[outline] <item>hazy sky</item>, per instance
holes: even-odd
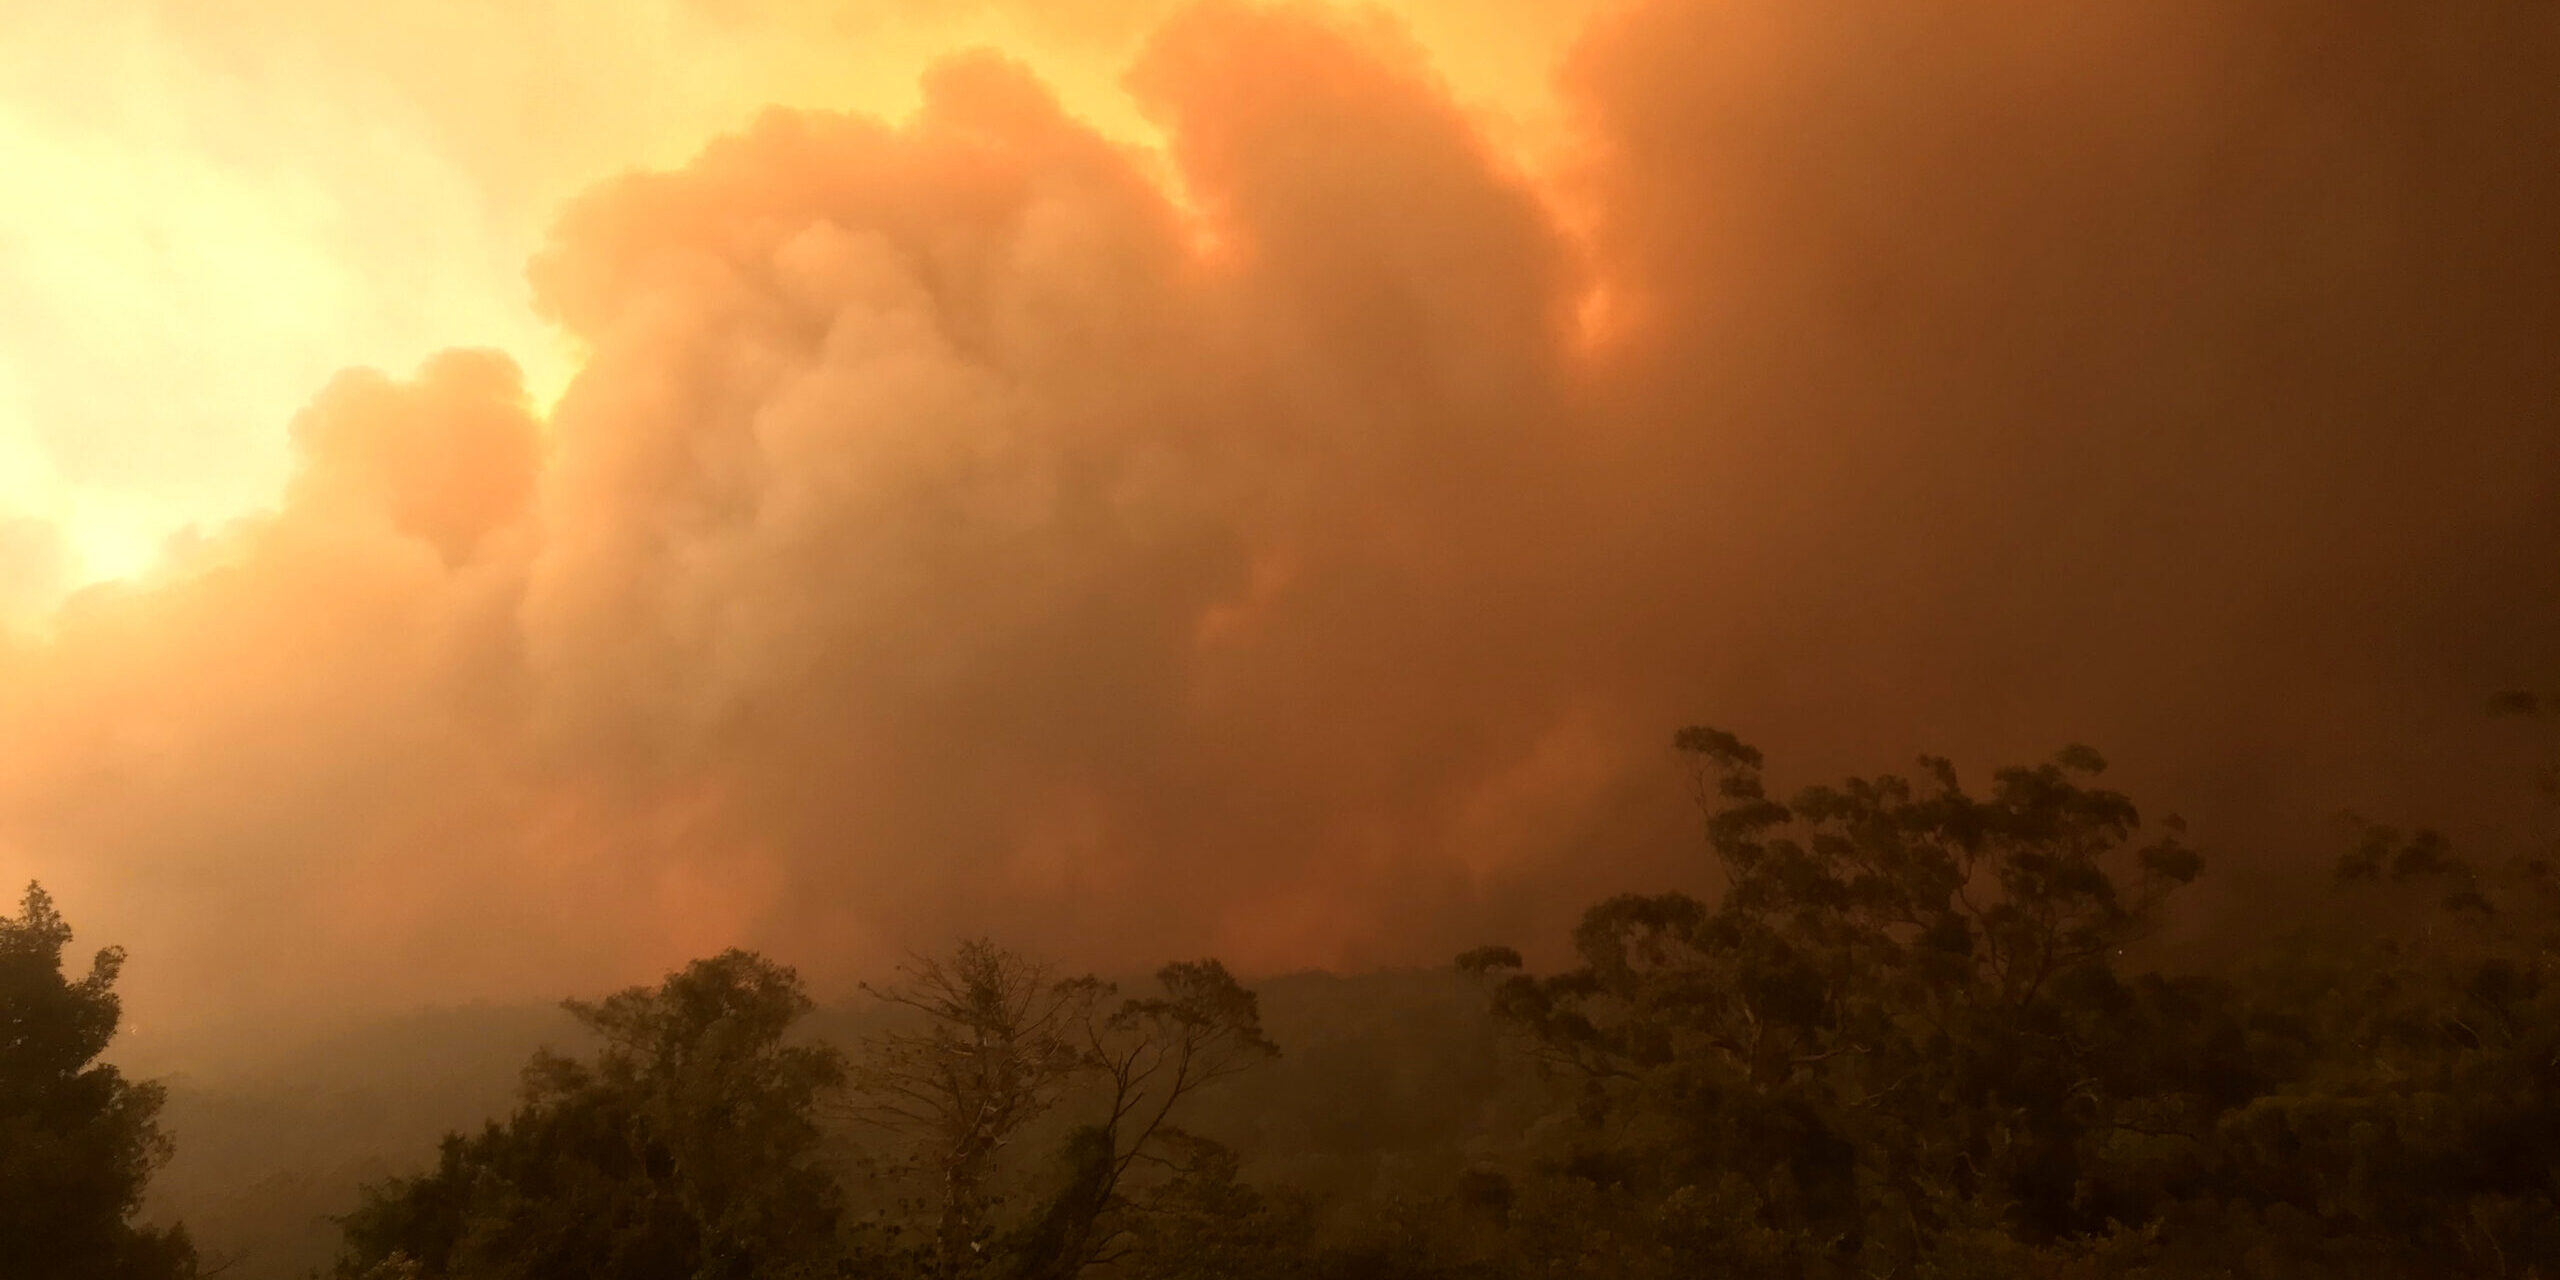
[[[2198,818],[2224,900],[2317,860],[2342,807],[2427,821],[2515,792],[2527,744],[2476,715],[2490,689],[2560,683],[2560,194],[2560,13],[2539,6],[1655,0],[1612,6],[1442,0],[1383,11],[1172,3],[904,5],[812,0],[404,0],[388,3],[38,2],[0,15],[0,802],[0,873],[43,876],[90,940],[127,943],[142,1024],[255,1010],[590,991],[736,941],[769,947],[831,982],[967,930],[1110,966],[1213,950],[1248,968],[1428,962],[1487,939],[1550,940],[1590,895],[1700,876],[1665,742],[1680,723],[1714,720],[1779,751],[1780,773],[1895,767],[1930,749],[1980,768],[2086,739],[2120,760],[2128,787]]]
[[[77,583],[141,570],[168,534],[273,505],[292,464],[284,424],[331,372],[355,364],[405,369],[448,344],[499,346],[525,366],[536,396],[556,395],[578,358],[532,311],[522,268],[564,198],[632,166],[669,166],[769,106],[847,109],[896,117],[914,110],[922,70],[952,51],[991,45],[1029,63],[1089,123],[1120,138],[1152,137],[1117,80],[1129,56],[1174,0],[1038,4],[839,0],[310,0],[25,0],[0,18],[0,297],[0,518],[54,525],[63,563],[0,562],[0,615],[21,619]],[[1582,0],[1409,0],[1392,8],[1434,47],[1434,69],[1518,151],[1538,146],[1556,130],[1547,71],[1580,26]]]

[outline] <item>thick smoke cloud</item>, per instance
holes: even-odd
[[[1671,616],[1635,631],[1677,645],[1671,660],[1763,691],[1767,738],[1895,752],[1914,735],[2017,752],[2062,732],[2104,744],[2183,804],[2212,810],[2240,857],[2351,801],[2436,819],[2514,794],[2519,776],[2477,717],[2484,689],[2547,682],[2554,653],[2560,364],[2541,335],[2560,330],[2560,175],[2532,158],[2560,141],[2560,20],[2520,8],[2274,4],[2070,6],[1646,5],[1591,44],[1572,75],[1606,140],[1595,183],[1605,256],[1646,311],[1620,386],[1633,451],[1684,483],[1647,490],[1667,504],[1643,526],[1651,559],[1714,547],[1696,585],[1747,605],[1733,625],[1702,631]]]
[[[770,947],[834,981],[969,930],[1110,967],[1211,950],[1251,968],[1436,961],[1465,942],[1553,934],[1590,893],[1699,876],[1667,734],[1711,718],[1822,770],[1890,766],[1925,747],[1981,764],[2087,738],[2119,757],[2140,792],[2191,810],[2244,885],[2309,863],[2345,802],[2419,818],[2498,791],[2505,745],[2469,720],[2488,689],[2550,679],[2560,538],[2560,240],[2560,21],[2526,8],[1828,3],[1659,1],[1600,20],[1563,71],[1583,140],[1567,173],[1519,173],[1391,25],[1323,11],[1205,6],[1163,22],[1127,82],[1170,142],[1162,164],[1080,125],[1024,69],[988,54],[944,64],[909,123],[775,111],[676,169],[609,182],[572,205],[530,273],[542,308],[588,355],[566,397],[540,422],[503,357],[452,352],[405,380],[346,374],[296,424],[300,469],[279,510],[201,541],[153,582],[91,591],[1,660],[0,858],[50,880],[96,935],[133,943],[146,1011],[555,993],[619,981],[731,941]]]

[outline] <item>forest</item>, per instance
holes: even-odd
[[[339,1194],[328,1280],[796,1280],[819,1277],[1488,1280],[1536,1277],[2521,1277],[2560,1275],[2560,892],[2546,849],[2458,850],[2437,833],[2370,826],[2340,850],[2329,887],[2225,961],[2186,962],[2158,937],[2163,912],[2212,864],[2176,817],[2146,818],[2084,746],[1969,786],[1951,762],[1775,794],[1760,753],[1728,732],[1691,727],[1675,743],[1695,782],[1715,892],[1627,893],[1590,906],[1571,938],[1571,963],[1541,971],[1506,944],[1469,951],[1447,973],[1273,982],[1257,991],[1215,959],[1174,960],[1143,983],[1110,983],[980,939],[914,959],[842,1010],[822,1010],[787,964],[731,949],[646,986],[565,1003],[579,1038],[524,1060],[512,1107]],[[39,886],[0,931],[0,1275],[28,1280],[161,1280],[259,1272],[276,1260],[223,1254],[143,1212],[149,1180],[188,1136],[160,1115],[168,1093],[101,1060],[117,1027],[118,949],[66,971],[71,929]],[[2498,709],[2538,716],[2543,700],[2517,693]]]

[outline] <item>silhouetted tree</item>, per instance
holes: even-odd
[[[732,951],[688,966],[655,989],[632,988],[598,1002],[565,1005],[604,1045],[588,1062],[544,1052],[526,1068],[523,1104],[506,1123],[446,1138],[433,1171],[365,1189],[362,1206],[344,1222],[347,1243],[339,1274],[539,1280],[769,1280],[835,1274],[840,1189],[820,1162],[819,1101],[844,1081],[836,1051],[787,1039],[812,1006],[794,972],[751,953]]]
[[[1088,1267],[1121,1261],[1149,1228],[1178,1224],[1198,1238],[1211,1221],[1201,1210],[1218,1205],[1230,1212],[1215,1220],[1238,1226],[1259,1207],[1252,1199],[1234,1195],[1232,1155],[1223,1146],[1171,1123],[1179,1107],[1199,1090],[1240,1073],[1279,1053],[1262,1029],[1258,996],[1240,985],[1217,960],[1169,963],[1157,973],[1158,996],[1128,998],[1102,1016],[1088,1016],[1081,1028],[1082,1065],[1100,1081],[1101,1114],[1070,1133],[1061,1153],[1066,1183],[1008,1243],[1007,1274],[1025,1280],[1072,1280]],[[1084,980],[1097,997],[1108,997],[1111,988]],[[1141,1180],[1141,1165],[1158,1176]]]
[[[96,1061],[116,1033],[121,1007],[113,988],[125,958],[120,948],[101,949],[84,977],[74,981],[62,970],[63,952],[74,934],[41,886],[29,884],[18,917],[0,917],[0,1275],[15,1280],[157,1280],[196,1274],[196,1256],[183,1230],[142,1228],[132,1223],[150,1176],[170,1155],[171,1145],[156,1123],[165,1096],[158,1085],[127,1081],[114,1066]]]
[[[1089,976],[1058,979],[1049,967],[981,941],[963,944],[952,956],[913,961],[901,982],[872,994],[917,1021],[870,1037],[855,1073],[855,1115],[901,1137],[906,1166],[928,1178],[934,1225],[931,1245],[909,1263],[938,1277],[1068,1278],[1120,1258],[1151,1223],[1203,1235],[1217,1218],[1250,1219],[1260,1203],[1235,1184],[1233,1160],[1217,1144],[1180,1130],[1174,1117],[1194,1093],[1277,1052],[1262,1031],[1257,999],[1214,960],[1167,965],[1158,975],[1159,995],[1120,999],[1114,987]],[[988,1189],[999,1173],[998,1160],[1035,1119],[1069,1102],[1089,1099],[1092,1109],[1071,1126],[1057,1149],[1049,1191],[1006,1221],[998,1221]]]
[[[2438,834],[2374,828],[2339,862],[2340,908],[2371,927],[2344,945],[2297,949],[2251,976],[2261,1006],[2295,1021],[2303,1065],[2231,1118],[2223,1133],[2231,1203],[2248,1207],[2255,1237],[2234,1242],[2338,1276],[2560,1276],[2560,886],[2548,861],[2529,856],[2505,868],[2477,870]]]
[[[1057,980],[1049,966],[975,939],[944,957],[915,957],[895,984],[863,989],[913,1021],[868,1037],[854,1072],[854,1116],[905,1144],[904,1159],[929,1182],[937,1209],[929,1267],[942,1280],[972,1273],[985,1263],[989,1182],[997,1156],[1025,1126],[1045,1114],[1084,1063],[1074,1038],[1097,995],[1096,983]]]
[[[2104,767],[2094,752],[2074,747],[2047,765],[2001,770],[1987,797],[1965,792],[1947,761],[1924,759],[1922,782],[1887,776],[1807,789],[1783,805],[1765,790],[1760,754],[1724,732],[1687,729],[1676,744],[1697,763],[1710,844],[1728,880],[1714,905],[1681,893],[1619,896],[1590,910],[1574,937],[1580,965],[1550,978],[1528,976],[1508,948],[1472,952],[1461,964],[1494,978],[1494,1004],[1550,1065],[1578,1081],[1592,1137],[1565,1167],[1600,1193],[1720,1205],[1721,1229],[1681,1227],[1660,1241],[1675,1256],[1730,1269],[1747,1256],[1772,1275],[1910,1270],[1958,1241],[1986,1235],[2039,1243],[2138,1217],[2107,1181],[2099,1154],[2124,1132],[2191,1122],[2188,1082],[2148,1073],[2188,1069],[2128,1048],[2124,1028],[2186,1015],[2195,1001],[2172,984],[2124,981],[2114,966],[2168,892],[2196,875],[2199,859],[2175,835],[2145,841],[2131,801],[2083,782]]]

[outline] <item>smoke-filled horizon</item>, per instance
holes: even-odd
[[[1788,784],[1951,754],[1969,778],[2085,740],[2147,809],[2190,816],[2221,908],[2315,869],[2345,807],[2404,823],[2508,812],[2528,745],[2479,713],[2491,690],[2560,683],[2560,15],[2520,5],[1934,4],[1646,0],[1597,18],[1557,68],[1571,145],[1532,171],[1434,73],[1431,48],[1375,16],[1211,3],[1156,21],[1124,80],[1162,155],[1086,124],[1025,65],[985,52],[940,63],[911,119],[775,109],[672,168],[625,175],[577,196],[528,270],[540,311],[582,358],[547,414],[506,355],[454,349],[408,371],[342,373],[293,421],[294,470],[281,504],[179,546],[153,575],[84,592],[0,652],[0,871],[44,879],[91,943],[128,945],[137,1022],[559,994],[633,982],[732,943],[764,948],[834,985],[965,933],[1112,970],[1213,953],[1247,971],[1431,963],[1491,939],[1550,946],[1594,895],[1709,878],[1668,738],[1702,720],[1763,745]]]

